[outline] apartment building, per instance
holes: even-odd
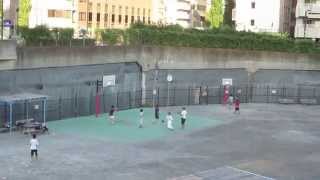
[[[32,0],[31,3],[31,9],[29,17],[29,28],[33,28],[37,26],[44,25],[50,28],[73,28],[74,22],[75,24],[74,17],[75,11],[73,1],[71,0]]]
[[[290,28],[291,30],[294,18],[292,18],[292,14],[295,10],[294,5],[295,7],[293,0],[236,0],[236,6],[233,12],[233,20],[235,21],[236,29],[239,31],[264,32],[290,32]]]
[[[296,16],[295,37],[297,38],[310,38],[319,41],[320,39],[320,0],[298,0],[297,5],[296,12]]]
[[[130,27],[130,25],[134,23],[139,22],[146,24],[151,24],[152,6],[152,0],[76,0],[75,4],[77,11],[77,20],[76,31],[80,31],[82,29],[87,30],[90,36],[94,36],[95,31],[98,29],[108,29],[113,28],[122,29]]]
[[[153,0],[153,6],[154,12],[152,20],[157,24],[173,25],[177,24],[185,28],[187,28],[202,27],[204,23],[205,18],[205,14],[207,10],[207,6],[208,0]]]
[[[191,12],[191,27],[196,28],[202,28],[204,26],[206,13],[210,6],[208,8],[207,4],[207,0],[195,0],[191,1],[192,11]]]

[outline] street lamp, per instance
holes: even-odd
[[[307,10],[305,11],[304,22],[304,38],[306,38],[306,32],[307,26],[308,16],[308,12],[312,11],[311,10]]]
[[[1,0],[1,40],[3,40],[4,28],[4,22],[3,24],[4,18],[4,0]]]

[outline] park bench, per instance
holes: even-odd
[[[278,102],[281,104],[295,104],[295,100],[293,99],[285,98],[282,98],[278,99]]]
[[[300,99],[300,103],[304,105],[317,105],[317,99]]]

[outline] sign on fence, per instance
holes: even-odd
[[[225,86],[232,86],[233,82],[233,79],[227,78],[223,78],[222,81],[222,85]]]
[[[114,86],[115,84],[116,76],[114,75],[105,75],[107,76],[103,76],[103,87]]]

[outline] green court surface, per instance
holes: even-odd
[[[170,135],[189,132],[194,130],[198,130],[202,128],[216,126],[222,123],[222,121],[211,118],[209,119],[204,117],[194,116],[190,113],[187,117],[186,127],[183,131],[180,127],[180,116],[177,112],[173,114],[174,119],[173,123],[175,130],[173,131],[168,130],[165,123],[161,123],[161,120],[165,120],[165,112],[160,112],[160,121],[154,124],[151,122],[154,118],[154,110],[151,108],[144,108],[144,128],[138,128],[139,124],[139,109],[134,109],[116,112],[116,123],[111,125],[107,114],[103,114],[98,117],[92,116],[73,118],[57,121],[49,122],[48,126],[51,132],[58,134],[72,135],[93,138],[105,139],[120,142],[137,142],[160,139]]]

